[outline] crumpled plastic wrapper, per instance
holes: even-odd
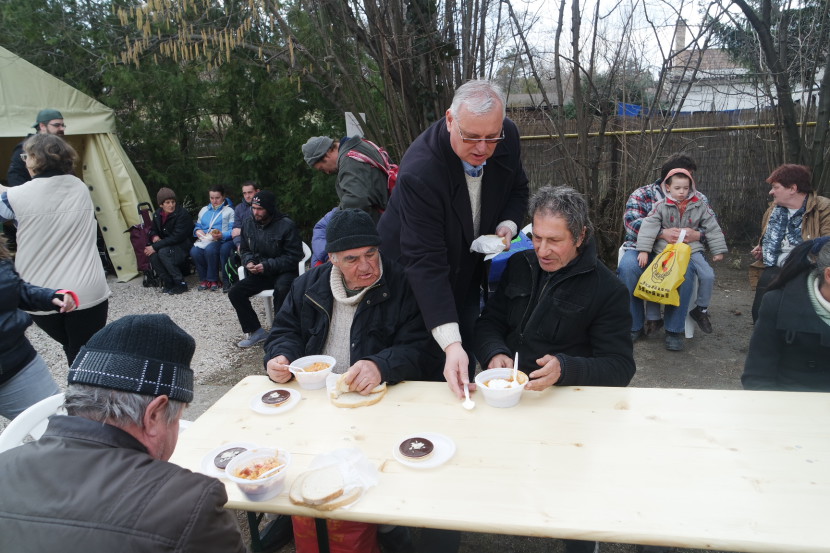
[[[475,239],[471,245],[470,251],[477,252],[485,254],[485,261],[489,260],[505,250],[505,244],[501,236],[493,234],[491,235],[482,235]]]
[[[341,448],[315,457],[309,466],[310,470],[319,469],[335,464],[342,472],[346,493],[357,487],[362,489],[363,493],[352,503],[341,508],[348,508],[358,502],[369,488],[375,486],[379,483],[379,473],[375,466],[359,448]]]

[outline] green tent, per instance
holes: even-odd
[[[137,203],[150,201],[150,197],[144,184],[123,149],[115,133],[115,120],[113,110],[26,61],[0,46],[0,180],[4,185],[9,162],[15,146],[33,131],[34,121],[39,110],[53,107],[61,112],[67,125],[65,137],[79,153],[81,166],[76,168],[76,175],[88,185],[98,221],[109,255],[120,281],[127,281],[138,275],[134,252],[126,230],[139,222]]]

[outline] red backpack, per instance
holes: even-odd
[[[360,162],[368,164],[384,172],[387,176],[387,188],[388,194],[390,197],[396,184],[397,177],[399,166],[391,162],[391,159],[387,151],[383,148],[366,139],[362,139],[363,142],[375,148],[383,161],[383,164],[364,154],[353,149],[348,152],[347,156]]]

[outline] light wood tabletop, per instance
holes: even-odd
[[[576,387],[552,388],[540,393],[525,392],[519,405],[505,410],[487,406],[480,392],[473,395],[477,408],[467,412],[444,383],[407,382],[391,387],[381,403],[351,410],[331,405],[325,390],[299,390],[295,383],[281,386],[298,390],[303,398],[289,411],[276,415],[257,414],[249,406],[251,398],[277,386],[264,376],[249,376],[239,383],[184,431],[171,461],[198,472],[207,453],[227,442],[242,441],[289,450],[293,458],[288,470],[286,491],[266,502],[250,502],[227,480],[228,508],[465,531],[581,539],[733,551],[782,552],[830,552],[830,404],[829,394],[669,389]],[[357,447],[378,467],[381,481],[351,508],[322,512],[290,504],[287,491],[295,477],[307,469],[315,456],[343,447]],[[432,468],[412,468],[397,461],[392,453],[405,436],[428,432],[444,434],[454,442],[457,451],[445,464]]]

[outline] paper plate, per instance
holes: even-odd
[[[422,469],[438,467],[448,461],[455,453],[456,447],[452,439],[442,434],[429,432],[406,435],[395,443],[393,449],[393,455],[397,461],[406,466],[418,469]],[[420,437],[428,439],[433,443],[434,447],[432,455],[427,459],[420,461],[415,461],[407,458],[402,455],[399,450],[399,446],[403,441],[415,437]]]
[[[202,460],[200,473],[217,478],[221,478],[225,476],[225,471],[216,467],[214,463],[215,457],[220,453],[228,449],[236,447],[241,447],[249,450],[257,448],[257,445],[249,442],[230,442],[217,447],[210,451]]]
[[[292,409],[301,400],[301,394],[296,390],[288,388],[275,388],[258,393],[251,398],[249,405],[252,410],[258,413],[268,415],[274,415],[284,413]],[[273,407],[263,404],[261,399],[264,394],[275,390],[284,390],[290,393],[290,398],[283,404],[277,407]]]

